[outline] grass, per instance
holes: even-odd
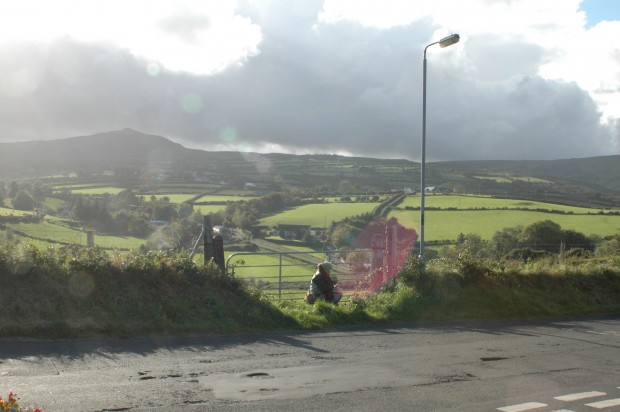
[[[256,199],[256,196],[250,196],[228,195],[205,195],[196,200],[196,202],[235,202],[247,200]]]
[[[56,244],[60,243],[69,244],[86,245],[86,233],[80,228],[77,229],[68,227],[65,220],[53,217],[47,217],[44,221],[37,223],[5,223],[7,228],[24,235],[28,238],[52,244]],[[145,243],[144,239],[128,236],[109,236],[95,233],[95,244],[106,249],[138,249],[141,245]]]
[[[111,186],[95,187],[82,187],[84,188],[77,187],[63,186],[56,189],[69,189],[72,194],[91,195],[97,195],[110,194],[115,195],[127,189],[125,188]]]
[[[587,235],[612,236],[620,231],[620,215],[598,214],[601,210],[522,200],[470,196],[438,195],[430,195],[425,198],[425,239],[430,241],[453,240],[461,233],[476,233],[484,239],[490,239],[495,232],[507,227],[525,226],[543,220],[550,220],[556,222],[565,230],[572,229]],[[388,218],[394,217],[405,227],[418,229],[419,225],[420,211],[411,209],[405,211],[405,207],[420,207],[420,196],[409,196],[388,214]],[[553,210],[564,213],[546,213],[540,209]],[[432,210],[432,208],[441,208],[444,210]],[[445,210],[449,208],[457,208],[457,210]]]
[[[34,215],[32,211],[23,211],[15,209],[3,207],[0,207],[0,216],[30,216]]]
[[[365,299],[352,299],[337,306],[320,301],[313,305],[302,303],[300,294],[298,301],[272,302],[261,292],[221,273],[214,265],[203,266],[194,264],[187,254],[175,252],[154,252],[147,255],[131,254],[110,254],[100,249],[69,247],[45,251],[30,245],[0,245],[0,274],[3,284],[10,286],[10,293],[0,294],[3,315],[0,319],[0,337],[68,338],[98,336],[139,336],[160,334],[230,333],[318,328],[400,322],[472,319],[495,319],[604,314],[620,314],[620,257],[563,261],[556,258],[523,264],[509,263],[496,267],[474,259],[466,265],[459,261],[430,261],[422,272],[418,261],[412,260],[396,280]]]
[[[555,204],[528,200],[499,198],[484,196],[458,195],[427,195],[425,198],[425,208],[440,208],[444,209],[448,208],[467,209],[528,209],[532,210],[541,209],[565,213],[584,214],[598,214],[602,209],[596,209]],[[420,195],[415,196],[408,196],[397,207],[403,209],[407,207],[416,208],[420,208]]]
[[[309,204],[289,209],[275,215],[261,219],[259,225],[274,226],[280,224],[290,224],[309,225],[312,227],[328,227],[332,222],[342,220],[346,218],[372,212],[380,203],[327,203],[325,204]]]
[[[557,215],[533,211],[489,210],[487,211],[425,211],[425,238],[430,241],[439,240],[455,240],[460,233],[476,233],[483,239],[490,239],[495,232],[507,227],[525,226],[540,221],[548,219],[557,223],[565,230],[572,229],[587,235],[612,236],[620,232],[620,216],[614,215]],[[419,228],[419,211],[393,211],[387,217],[396,217],[401,225],[411,228]]]
[[[549,184],[554,182],[544,179],[531,177],[515,176],[508,175],[506,176],[472,176],[478,179],[487,180],[491,180],[500,183],[511,183],[514,181],[521,181],[533,183],[545,183]]]

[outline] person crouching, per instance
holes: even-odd
[[[324,262],[317,265],[317,270],[313,276],[310,283],[310,288],[307,293],[305,298],[306,302],[312,304],[318,298],[323,298],[325,301],[337,304],[342,297],[342,292],[335,286],[330,274],[333,268],[332,264],[329,262]]]

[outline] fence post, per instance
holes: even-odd
[[[385,237],[380,234],[373,234],[371,238],[372,259],[371,266],[373,271],[382,268],[384,264]]]
[[[95,247],[95,243],[94,232],[93,228],[90,227],[86,229],[86,233],[87,247],[91,248]]]
[[[204,253],[204,265],[207,265],[211,259],[215,258],[215,252],[213,234],[213,230],[210,216],[203,216],[203,231]]]
[[[214,253],[214,261],[220,269],[222,274],[225,274],[225,262],[224,253],[223,238],[220,234],[213,237]]]
[[[395,270],[396,257],[397,249],[397,226],[386,226],[386,249],[388,272],[391,275]]]
[[[279,280],[278,285],[279,283],[278,290],[278,300],[281,301],[282,287],[282,253],[280,253],[279,256]]]

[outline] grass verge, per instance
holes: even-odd
[[[550,259],[524,264],[489,265],[483,262],[431,261],[424,266],[412,259],[396,279],[366,299],[352,299],[337,306],[322,302],[308,305],[300,301],[271,302],[259,291],[221,273],[215,266],[198,266],[182,252],[153,252],[146,254],[110,254],[104,250],[75,247],[40,249],[34,245],[0,245],[0,280],[3,292],[0,296],[0,337],[71,338],[101,336],[142,336],[168,334],[234,333],[283,330],[309,330],[322,328],[417,321],[436,321],[486,319],[507,319],[604,314],[620,314],[620,258],[556,260]]]

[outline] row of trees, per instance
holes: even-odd
[[[611,255],[620,253],[620,234],[608,239],[603,239],[597,236],[589,236],[571,229],[565,230],[558,224],[550,220],[544,220],[522,227],[521,226],[504,228],[496,232],[490,240],[483,240],[477,233],[459,234],[455,247],[445,247],[437,254],[442,257],[452,257],[464,253],[486,259],[499,260],[506,258],[526,259],[532,257],[552,254],[556,255],[561,253],[576,254],[584,256],[595,254],[602,255]]]
[[[45,198],[50,193],[41,182],[19,182],[13,181],[7,184],[0,182],[0,205],[4,204],[6,200],[9,200],[13,208],[18,210],[29,211],[34,210]]]

